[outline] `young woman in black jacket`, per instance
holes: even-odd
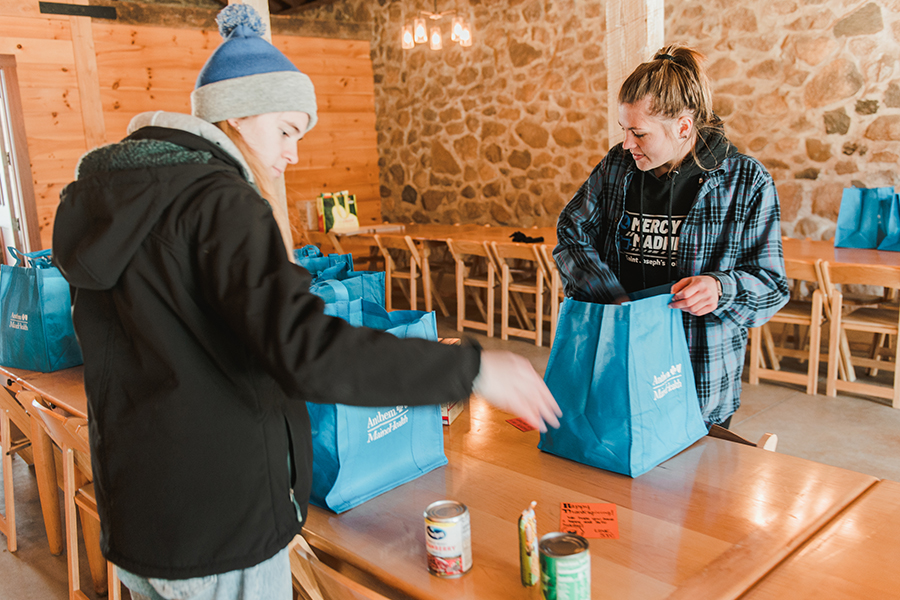
[[[311,432],[305,402],[375,406],[431,404],[463,399],[473,392],[541,428],[556,424],[559,408],[526,359],[511,354],[395,337],[323,315],[323,303],[309,292],[310,274],[290,261],[291,238],[284,206],[274,200],[273,180],[297,160],[297,143],[316,123],[315,95],[310,79],[260,36],[264,28],[256,12],[244,5],[232,5],[220,13],[219,22],[226,41],[209,57],[192,95],[192,116],[160,112],[136,116],[124,141],[90,151],[79,161],[77,180],[64,189],[53,232],[55,261],[74,288],[73,315],[84,357],[95,490],[101,519],[101,548],[137,599],[291,599],[287,545],[301,529],[292,496],[305,516],[311,481]],[[289,452],[295,469],[293,480],[287,468]]]

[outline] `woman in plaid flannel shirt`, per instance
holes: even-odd
[[[707,423],[727,426],[740,401],[741,379],[748,328],[762,325],[788,301],[781,242],[779,201],[772,178],[758,161],[737,152],[724,135],[722,123],[713,113],[708,80],[700,64],[703,55],[685,46],[671,45],[659,51],[651,61],[641,64],[624,83],[618,96],[620,121],[626,140],[609,151],[564,209],[558,221],[558,245],[553,253],[565,283],[566,295],[580,301],[622,303],[628,293],[668,284],[674,296],[671,306],[684,311],[684,322],[703,416]]]

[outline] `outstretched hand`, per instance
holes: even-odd
[[[527,359],[508,351],[481,351],[481,368],[472,388],[474,392],[499,409],[515,414],[542,432],[547,431],[547,424],[555,428],[559,427],[559,418],[563,414],[546,385]]]
[[[695,316],[704,316],[717,308],[719,299],[717,282],[714,277],[706,275],[700,275],[685,278],[673,284],[671,291],[674,296],[670,307],[680,309]]]

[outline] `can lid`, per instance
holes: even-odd
[[[541,553],[550,556],[568,556],[580,553],[588,550],[588,543],[586,539],[575,534],[567,533],[555,532],[544,535],[540,540],[539,547]]]
[[[450,500],[444,500],[432,503],[426,508],[425,517],[434,520],[451,520],[467,512],[467,508],[464,504]]]

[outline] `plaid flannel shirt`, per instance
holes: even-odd
[[[677,263],[678,279],[702,274],[714,277],[722,283],[722,294],[717,307],[712,313],[699,317],[684,313],[684,324],[703,416],[707,423],[720,423],[737,410],[740,402],[741,376],[749,328],[763,325],[787,302],[789,293],[785,274],[780,226],[780,208],[774,182],[763,166],[755,159],[736,153],[724,159],[722,164],[708,174],[680,231]],[[558,244],[553,253],[565,285],[566,295],[577,300],[609,303],[626,294],[619,281],[618,227],[624,213],[625,192],[636,170],[632,157],[620,144],[613,148],[597,166],[561,213],[558,223]]]

